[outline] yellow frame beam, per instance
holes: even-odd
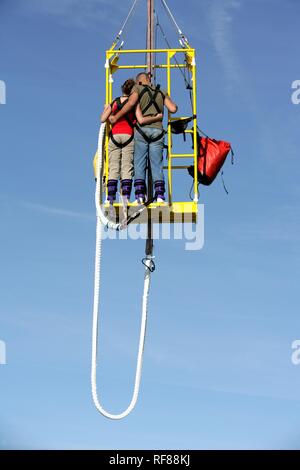
[[[116,70],[117,69],[146,69],[147,67],[147,65],[143,64],[139,65],[121,65],[123,66],[115,65]],[[187,65],[185,64],[170,64],[170,68],[187,68]],[[164,64],[159,64],[152,67],[158,69],[163,69],[168,67],[168,65]]]
[[[118,50],[109,50],[106,52],[109,57],[116,54],[121,54],[148,53],[182,53],[190,55],[193,59],[195,56],[195,49],[191,48],[187,49],[179,48],[172,48],[170,49],[136,49],[124,50],[126,49]]]

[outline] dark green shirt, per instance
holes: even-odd
[[[157,105],[161,112],[163,112],[164,106],[164,100],[167,95],[167,90],[160,90],[157,96],[156,101]],[[144,94],[139,102],[142,110],[146,108],[150,101],[150,97],[148,93],[144,93]],[[153,104],[149,108],[143,115],[146,116],[154,116],[159,113]],[[145,125],[148,127],[162,129],[162,120],[154,123]],[[139,96],[145,87],[142,85],[135,85],[132,90],[132,92],[137,92]],[[155,93],[155,87],[149,86],[150,89],[153,94]]]

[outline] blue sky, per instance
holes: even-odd
[[[93,405],[90,390],[90,360],[95,230],[94,187],[91,163],[96,146],[99,116],[104,100],[104,50],[109,47],[129,7],[129,1],[111,3],[105,0],[0,0],[0,79],[7,83],[7,105],[0,105],[0,154],[1,261],[0,340],[7,342],[7,365],[0,365],[0,447],[24,449],[40,448],[129,449],[135,448],[248,449],[300,448],[300,367],[291,363],[291,342],[300,337],[299,304],[299,171],[298,146],[300,107],[291,103],[291,83],[300,78],[298,52],[300,3],[295,0],[189,0],[190,9],[177,0],[169,1],[179,23],[197,52],[199,124],[208,134],[231,141],[236,154],[236,165],[225,164],[225,177],[230,196],[225,195],[219,178],[210,188],[201,188],[201,200],[205,205],[205,246],[200,252],[184,251],[184,241],[157,241],[155,245],[157,269],[153,277],[141,392],[135,411],[123,422],[111,422],[98,415]],[[98,382],[103,404],[112,412],[120,412],[128,403],[132,386],[139,327],[143,271],[140,261],[143,255],[144,241],[104,241],[101,341],[101,365]],[[129,24],[127,47],[144,45],[144,8],[142,0],[135,21]],[[172,97],[183,107],[187,93],[179,80]],[[181,197],[188,192],[190,180],[184,174],[176,179]],[[174,45],[177,39],[162,10],[159,16]]]

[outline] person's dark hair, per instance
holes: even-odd
[[[148,80],[149,76],[148,73],[144,72],[140,72],[136,77],[136,82],[138,83],[141,78],[142,77],[146,77]]]
[[[130,78],[131,79],[126,80],[123,84],[121,88],[124,95],[130,95],[130,94],[135,83],[134,79]]]

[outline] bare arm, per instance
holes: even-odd
[[[160,121],[162,121],[163,117],[163,114],[161,113],[157,114],[154,116],[143,116],[140,105],[138,104],[136,108],[136,117],[140,125],[145,125],[154,123]]]
[[[134,108],[138,101],[138,94],[137,92],[133,92],[129,97],[127,102],[120,111],[112,116],[110,116],[110,120],[109,118],[111,124],[115,124],[119,119],[125,115],[133,108]]]
[[[110,105],[108,104],[107,103],[104,107],[104,110],[101,115],[101,121],[102,123],[106,122],[109,117],[111,114],[112,110]]]
[[[166,96],[164,101],[164,105],[165,105],[169,112],[173,114],[177,112],[178,108],[178,106],[172,100],[169,96]]]

